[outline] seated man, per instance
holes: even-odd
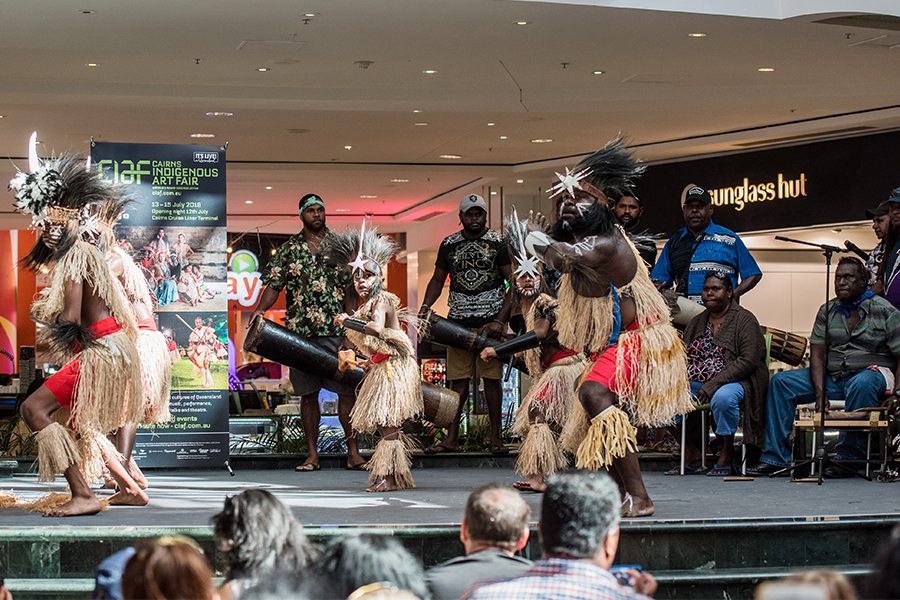
[[[467,500],[464,517],[461,524],[460,538],[465,548],[465,556],[454,558],[429,569],[425,574],[428,587],[434,600],[456,600],[472,585],[486,579],[513,578],[528,569],[533,563],[514,554],[526,545],[530,532],[528,524],[530,509],[519,493],[512,490],[504,483],[490,483],[475,489]]]
[[[858,258],[846,257],[841,259],[835,273],[835,298],[819,309],[811,337],[810,368],[777,373],[771,380],[767,396],[765,441],[766,449],[759,463],[747,471],[754,476],[769,474],[791,465],[790,437],[796,405],[816,402],[818,408],[823,401],[827,410],[829,399],[844,399],[846,412],[881,405],[889,381],[893,388],[900,352],[900,313],[889,302],[873,294],[866,286],[868,277],[864,266]],[[864,447],[865,433],[841,433],[836,450],[838,460],[859,460],[865,457]],[[828,477],[845,477],[853,475],[833,465],[822,473]],[[900,403],[897,389],[883,403],[894,411]],[[826,359],[825,334],[826,320],[830,336],[827,358],[827,374],[823,390],[823,371]]]
[[[755,444],[763,430],[768,371],[765,360],[765,341],[758,322],[754,315],[733,301],[733,290],[730,278],[723,271],[711,271],[706,275],[701,298],[706,309],[689,323],[684,333],[689,379],[692,392],[700,404],[710,404],[717,436],[723,444],[716,465],[706,474],[712,476],[732,475],[734,439],[739,420],[741,402],[745,408],[743,431],[745,442]],[[688,438],[685,449],[685,461],[688,465],[700,458],[700,451]],[[701,420],[698,412],[688,414],[688,423]],[[677,467],[668,473],[675,474],[681,470]]]
[[[608,475],[601,472],[580,471],[573,473],[558,473],[550,478],[542,501],[539,528],[543,549],[543,558],[519,576],[507,581],[483,584],[472,589],[462,597],[471,600],[501,599],[534,600],[546,598],[581,600],[645,599],[656,591],[657,583],[650,574],[632,570],[626,571],[633,580],[633,590],[620,585],[609,571],[617,551],[621,508],[621,500],[617,486]]]

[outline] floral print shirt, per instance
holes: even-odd
[[[302,230],[279,247],[269,261],[261,283],[279,292],[286,288],[286,326],[291,330],[305,337],[330,337],[343,335],[342,328],[333,324],[334,318],[344,311],[344,290],[353,282],[347,269],[338,269],[326,265],[323,259],[310,253]],[[326,229],[326,235],[330,235],[330,230]]]

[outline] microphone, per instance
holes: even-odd
[[[845,240],[844,245],[848,250],[854,253],[858,256],[864,261],[868,261],[870,255],[864,251],[857,246],[849,240]]]

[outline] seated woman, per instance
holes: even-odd
[[[740,403],[744,405],[743,439],[745,444],[756,445],[757,438],[764,432],[764,415],[768,378],[765,342],[756,316],[733,301],[733,289],[730,277],[722,271],[710,271],[706,276],[701,297],[706,310],[691,320],[684,333],[684,342],[687,354],[688,376],[692,392],[700,404],[710,404],[717,438],[723,443],[715,466],[707,474],[711,476],[733,475],[734,436],[738,426]],[[688,439],[685,448],[685,461],[688,465],[700,458],[700,450]],[[688,416],[689,427],[693,419],[699,419],[699,414],[695,412]]]
[[[200,300],[200,296],[196,281],[192,273],[189,268],[185,268],[182,272],[178,282],[179,299],[184,302],[192,306],[197,306]]]
[[[158,253],[155,258],[154,269],[154,279],[156,280],[155,293],[158,306],[165,306],[178,299],[176,284],[171,275],[171,272],[162,255]]]
[[[205,285],[204,277],[198,267],[195,265],[185,267],[185,269],[190,270],[195,282],[198,291],[198,295],[201,300],[205,300],[214,299],[216,294]]]

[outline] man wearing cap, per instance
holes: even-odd
[[[433,275],[425,291],[422,309],[427,309],[439,298],[448,274],[450,278],[449,309],[447,319],[479,333],[484,329],[490,337],[497,337],[506,331],[506,323],[512,304],[505,295],[505,282],[511,275],[511,262],[503,236],[486,227],[487,213],[485,200],[477,194],[468,194],[460,202],[459,215],[462,230],[444,239],[440,245]],[[459,447],[458,434],[462,409],[468,397],[469,384],[477,360],[480,374],[484,381],[484,390],[491,430],[490,439],[491,451],[496,454],[508,453],[500,437],[502,393],[500,381],[502,366],[498,360],[482,361],[476,352],[447,347],[447,378],[450,382],[450,387],[460,395],[460,406],[444,442],[426,450],[432,452],[458,451]]]
[[[644,209],[641,200],[636,196],[630,195],[620,197],[615,206],[615,214],[625,232],[634,244],[643,260],[652,268],[655,263],[658,251],[655,242],[655,236],[647,227],[641,227],[641,219]]]
[[[325,225],[326,213],[323,200],[318,195],[308,194],[299,201],[299,214],[303,223],[303,229],[278,248],[270,260],[262,280],[264,288],[250,319],[250,325],[273,306],[282,290],[287,288],[286,307],[286,327],[325,349],[336,354],[343,340],[341,327],[334,324],[336,315],[355,310],[346,292],[352,288],[352,281],[346,269],[335,269],[327,265],[317,254],[320,243],[332,233]],[[319,393],[322,387],[338,394],[338,417],[344,431],[347,445],[347,469],[363,469],[365,461],[359,454],[357,438],[353,434],[350,421],[355,395],[354,386],[323,379],[316,375],[298,370],[292,367],[290,371],[290,379],[295,395],[301,396],[301,420],[308,446],[307,460],[297,467],[296,471],[315,471],[320,469],[317,446],[320,418]]]
[[[866,268],[869,275],[868,286],[873,292],[879,295],[883,295],[884,288],[882,283],[878,278],[878,272],[884,253],[884,245],[883,240],[889,229],[888,203],[883,203],[876,207],[865,211],[866,217],[872,219],[872,228],[878,240],[878,244],[874,248],[869,254],[869,258],[866,262]]]
[[[883,297],[896,307],[900,307],[900,278],[896,277],[900,269],[900,186],[891,192],[891,196],[882,205],[888,209],[888,221],[882,242],[884,250],[883,258],[878,270],[878,278],[882,286]]]
[[[651,273],[651,278],[658,281],[661,286],[674,286],[677,292],[700,304],[704,281],[707,272],[715,270],[725,272],[731,280],[733,288],[733,298],[737,299],[756,285],[762,277],[760,269],[742,241],[732,230],[713,224],[711,219],[713,212],[711,196],[706,189],[690,183],[682,194],[682,206],[686,226],[674,233],[665,246]]]

